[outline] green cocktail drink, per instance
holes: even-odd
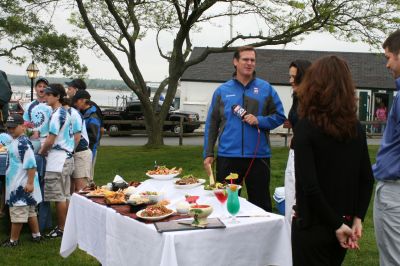
[[[240,186],[233,184],[229,185],[228,184],[227,190],[228,194],[227,207],[228,212],[232,215],[232,218],[231,223],[236,223],[238,222],[235,217],[238,212],[239,212],[240,208],[240,204],[238,195],[238,191],[240,188]]]

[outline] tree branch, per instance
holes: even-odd
[[[136,94],[140,100],[145,100],[145,96],[143,94],[138,88],[135,83],[131,80],[120,63],[118,59],[105,43],[103,42],[101,38],[96,31],[94,27],[90,21],[85,8],[83,4],[82,0],[76,0],[78,7],[79,11],[86,26],[89,32],[95,41],[101,48],[103,51],[111,61],[124,81]]]

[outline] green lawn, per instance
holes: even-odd
[[[95,181],[98,185],[111,182],[115,174],[122,175],[127,181],[138,180],[146,180],[145,171],[153,167],[155,159],[159,165],[178,166],[183,168],[185,173],[191,173],[200,177],[206,177],[202,167],[202,147],[184,147],[165,147],[158,149],[150,149],[142,147],[101,147],[99,152],[96,166]],[[29,241],[30,237],[29,230],[25,226],[23,234],[21,238],[22,245],[15,249],[4,249],[0,248],[0,265],[96,265],[100,264],[94,258],[79,250],[75,251],[69,258],[63,259],[59,254],[60,240],[48,240],[41,244],[34,244]],[[361,249],[358,251],[352,251],[348,252],[344,265],[378,265],[378,254],[375,242],[372,218],[372,200],[370,206],[364,225],[364,236],[360,243]],[[271,192],[273,193],[275,187],[283,186],[284,178],[284,173],[288,152],[287,148],[273,148],[273,156],[271,160]],[[4,219],[0,219],[0,239],[6,239],[8,235],[8,222]],[[370,146],[370,154],[372,161],[374,161],[378,146]]]

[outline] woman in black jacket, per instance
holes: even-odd
[[[328,56],[318,60],[308,69],[304,79],[298,90],[299,104],[299,120],[296,125],[294,138],[295,152],[296,197],[295,216],[292,225],[292,238],[293,264],[306,266],[319,265],[342,265],[347,249],[358,248],[358,242],[362,232],[362,223],[368,208],[373,187],[373,179],[366,139],[365,132],[357,118],[357,110],[355,90],[350,71],[345,61],[335,56]]]
[[[292,97],[293,101],[291,108],[288,115],[288,120],[284,123],[288,123],[288,128],[294,128],[298,120],[298,116],[297,112],[298,104],[297,90],[304,76],[307,69],[311,64],[311,62],[306,60],[295,60],[290,64],[289,69],[289,81],[292,87],[293,91]],[[285,216],[287,220],[291,223],[293,212],[293,206],[295,203],[295,180],[294,157],[294,143],[290,140],[290,149],[288,158],[287,165],[285,172]]]

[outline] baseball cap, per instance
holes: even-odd
[[[55,96],[59,96],[63,98],[66,95],[64,87],[63,88],[62,84],[58,84],[54,83],[56,84],[49,84],[48,87],[45,88],[45,94],[51,94]]]
[[[74,79],[68,82],[65,82],[66,85],[70,87],[73,87],[79,90],[86,90],[87,87],[85,82],[81,79]]]
[[[45,78],[43,77],[39,77],[35,83],[35,87],[36,85],[37,87],[38,83],[43,82],[47,85],[49,85],[49,81]]]
[[[6,123],[6,127],[9,128],[14,128],[20,125],[24,124],[24,121],[22,116],[18,114],[12,114],[8,116]]]
[[[85,99],[89,100],[91,99],[91,95],[85,90],[78,90],[74,96],[73,95],[72,101],[74,104],[77,100],[81,99]]]

